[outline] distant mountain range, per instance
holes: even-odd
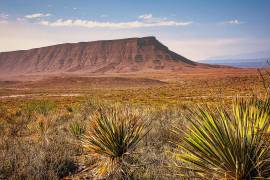
[[[215,60],[211,59],[212,60],[204,60],[199,62],[203,63],[219,65],[224,65],[237,67],[248,68],[255,68],[270,67],[270,66],[267,62],[267,58],[260,58],[256,59],[219,59]]]
[[[267,62],[267,60],[270,60],[270,50],[268,51],[264,51],[249,53],[234,55],[225,56],[213,57],[209,58],[205,60],[200,61],[201,63],[216,64],[221,65],[225,65],[237,67],[250,68],[257,68],[266,67],[270,66]]]

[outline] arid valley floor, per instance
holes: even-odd
[[[227,69],[219,69],[190,72],[182,73],[173,72],[128,74],[107,74],[91,76],[92,75],[78,76],[70,76],[67,74],[43,78],[37,75],[18,77],[12,80],[9,79],[0,81],[0,92],[1,104],[5,104],[18,105],[22,102],[33,99],[51,99],[59,101],[63,104],[75,103],[84,99],[89,98],[136,104],[159,105],[173,105],[189,103],[199,103],[224,101],[232,100],[236,95],[241,96],[263,95],[265,91],[262,80],[257,69]]]

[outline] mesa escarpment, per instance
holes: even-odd
[[[0,75],[9,74],[11,75],[43,73],[41,74],[62,73],[112,73],[125,72],[148,71],[157,71],[164,70],[175,71],[187,68],[191,68],[205,66],[194,62],[180,55],[171,51],[154,37],[150,36],[150,37],[122,39],[116,40],[109,40],[89,42],[71,43],[62,44],[39,48],[9,52],[4,52],[0,53]]]

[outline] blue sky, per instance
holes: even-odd
[[[90,41],[94,40],[124,38],[130,37],[155,36],[171,49],[191,59],[196,60],[206,59],[210,57],[220,57],[225,56],[269,51],[270,43],[270,0],[132,0],[88,0],[41,0],[0,0],[0,51],[7,51],[45,46],[55,44],[69,42]]]

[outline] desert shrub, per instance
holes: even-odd
[[[128,155],[133,152],[136,147],[141,140],[149,130],[148,128],[149,124],[141,118],[138,114],[130,112],[129,108],[112,108],[101,108],[95,113],[92,116],[89,123],[89,129],[86,133],[81,139],[82,145],[84,149],[87,154],[94,162],[91,168],[91,172],[93,177],[100,178],[106,178],[110,177],[113,178],[126,179],[133,176],[131,175],[129,170],[130,164],[133,163],[131,158],[132,157]]]
[[[13,110],[8,109],[4,110],[2,108],[2,114],[0,120],[0,135],[3,135],[7,134],[11,136],[16,136],[18,137],[26,134],[27,132],[27,126],[30,121],[28,120],[30,119],[25,118],[25,116],[20,109],[11,109]]]
[[[26,111],[23,106],[19,113],[13,113],[9,115],[11,113],[5,113],[5,117],[10,117],[1,121],[2,132],[0,138],[0,179],[59,179],[69,175],[78,169],[74,159],[76,155],[81,152],[79,147],[71,143],[71,139],[69,135],[65,130],[69,124],[64,122],[58,123],[61,113],[50,113],[53,108],[38,108],[37,113],[35,109],[31,112],[31,118],[29,118],[29,111]],[[44,109],[41,112],[40,109]]]
[[[55,109],[56,107],[56,105],[54,101],[48,100],[33,100],[30,102],[25,104],[24,108],[23,106],[23,111],[30,115],[33,113],[37,113],[41,115],[47,116],[49,112]]]
[[[70,144],[66,138],[63,138],[63,134],[59,135],[56,134],[51,137],[52,140],[49,145],[45,145],[41,142],[37,142],[20,138],[15,138],[10,136],[2,137],[0,140],[0,179],[58,179],[65,176],[69,175],[75,171],[76,171],[77,167],[73,158],[76,153],[78,153],[79,149]]]
[[[68,140],[60,140],[61,136],[54,136],[54,137],[53,141],[50,141],[50,144],[45,146],[43,145],[37,146],[40,152],[36,156],[35,161],[32,162],[35,163],[30,166],[30,170],[32,169],[31,173],[35,173],[34,174],[34,176],[42,176],[43,178],[47,178],[51,176],[51,174],[57,178],[61,178],[69,175],[77,170],[77,166],[73,158],[75,154],[79,151],[77,148],[70,144]],[[39,173],[35,174],[37,171]]]
[[[73,121],[75,122],[71,122],[69,126],[69,130],[72,135],[78,139],[82,137],[82,136],[85,132],[85,125],[82,123],[78,121]]]
[[[270,177],[270,146],[265,140],[265,136],[269,134],[270,127],[269,114],[266,108],[261,108],[258,104],[259,101],[255,99],[249,100],[238,100],[234,104],[231,110],[225,110],[222,108],[210,109],[206,107],[199,107],[194,110],[187,116],[189,123],[184,132],[184,136],[176,149],[175,157],[178,161],[178,167],[181,171],[180,175],[204,179],[264,179]],[[180,131],[174,131],[177,133]]]

